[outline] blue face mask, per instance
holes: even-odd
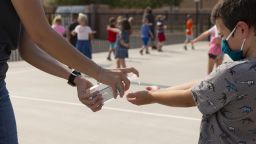
[[[233,51],[229,46],[228,41],[235,31],[236,30],[236,26],[232,31],[227,38],[222,40],[222,50],[225,54],[229,55],[230,58],[234,61],[238,61],[244,59],[243,49],[244,45],[246,39],[244,39],[243,43],[240,50],[238,51]]]

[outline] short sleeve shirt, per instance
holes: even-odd
[[[193,24],[192,20],[187,20],[186,25],[186,34],[188,35],[192,35],[193,33]]]
[[[201,113],[203,114],[201,124],[201,129],[199,141],[199,144],[256,144],[256,59],[252,59],[250,60],[239,61],[237,62],[225,63],[220,66],[213,72],[203,80],[193,87],[192,91],[193,97]]]
[[[209,53],[215,55],[220,55],[222,53],[221,48],[221,38],[220,36],[217,28],[216,25],[214,26],[207,31],[210,33],[210,46]]]
[[[18,41],[21,34],[21,25],[20,20],[12,4],[11,0],[1,0],[0,3],[0,19],[1,17],[0,24],[0,44],[4,45],[10,49],[16,49],[18,45]]]
[[[7,60],[9,59],[11,52],[11,50],[17,49],[20,37],[22,34],[22,28],[20,20],[12,4],[11,0],[0,0],[0,46],[0,80],[4,79],[7,71],[8,69]]]
[[[128,50],[126,47],[121,44],[122,39],[125,43],[129,43],[130,39],[129,37],[129,33],[125,31],[123,31],[120,33],[119,34],[117,37],[117,47],[116,45],[117,49],[124,49]]]
[[[78,40],[89,40],[89,36],[92,32],[91,28],[88,26],[83,26],[79,25],[75,28],[75,33],[76,31],[77,35]]]
[[[52,27],[59,35],[64,36],[65,36],[65,31],[66,33],[65,27],[61,25],[52,25]]]
[[[150,35],[150,30],[151,32],[150,27],[148,24],[143,24],[141,28],[141,37],[144,38],[148,38]]]

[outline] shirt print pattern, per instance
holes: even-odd
[[[256,144],[256,109],[255,111],[256,103],[256,59],[246,60],[242,61],[225,63],[220,66],[213,72],[203,80],[193,87],[192,91],[193,97],[200,111],[203,115],[202,117],[199,144]]]

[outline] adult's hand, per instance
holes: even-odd
[[[94,112],[100,111],[102,109],[103,103],[103,99],[101,94],[99,94],[99,92],[90,93],[89,89],[93,86],[91,82],[90,82],[84,78],[80,76],[79,76],[77,77],[76,77],[75,81],[74,81],[77,86],[77,89],[78,97],[81,103],[82,103],[92,110]]]
[[[103,69],[100,70],[98,78],[99,82],[103,83],[112,87],[113,93],[115,98],[118,96],[116,95],[120,95],[120,97],[123,97],[125,92],[126,91],[128,90],[130,86],[130,82],[127,77],[128,72],[129,73],[133,73],[137,75],[139,78],[139,72],[134,68],[126,68],[124,69],[115,69],[111,70]]]

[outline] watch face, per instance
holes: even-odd
[[[75,86],[76,86],[74,83],[68,82],[68,84],[74,87]]]
[[[71,73],[68,80],[68,84],[72,86],[76,86],[76,84],[74,83],[74,79],[78,76],[76,75],[72,73]]]

